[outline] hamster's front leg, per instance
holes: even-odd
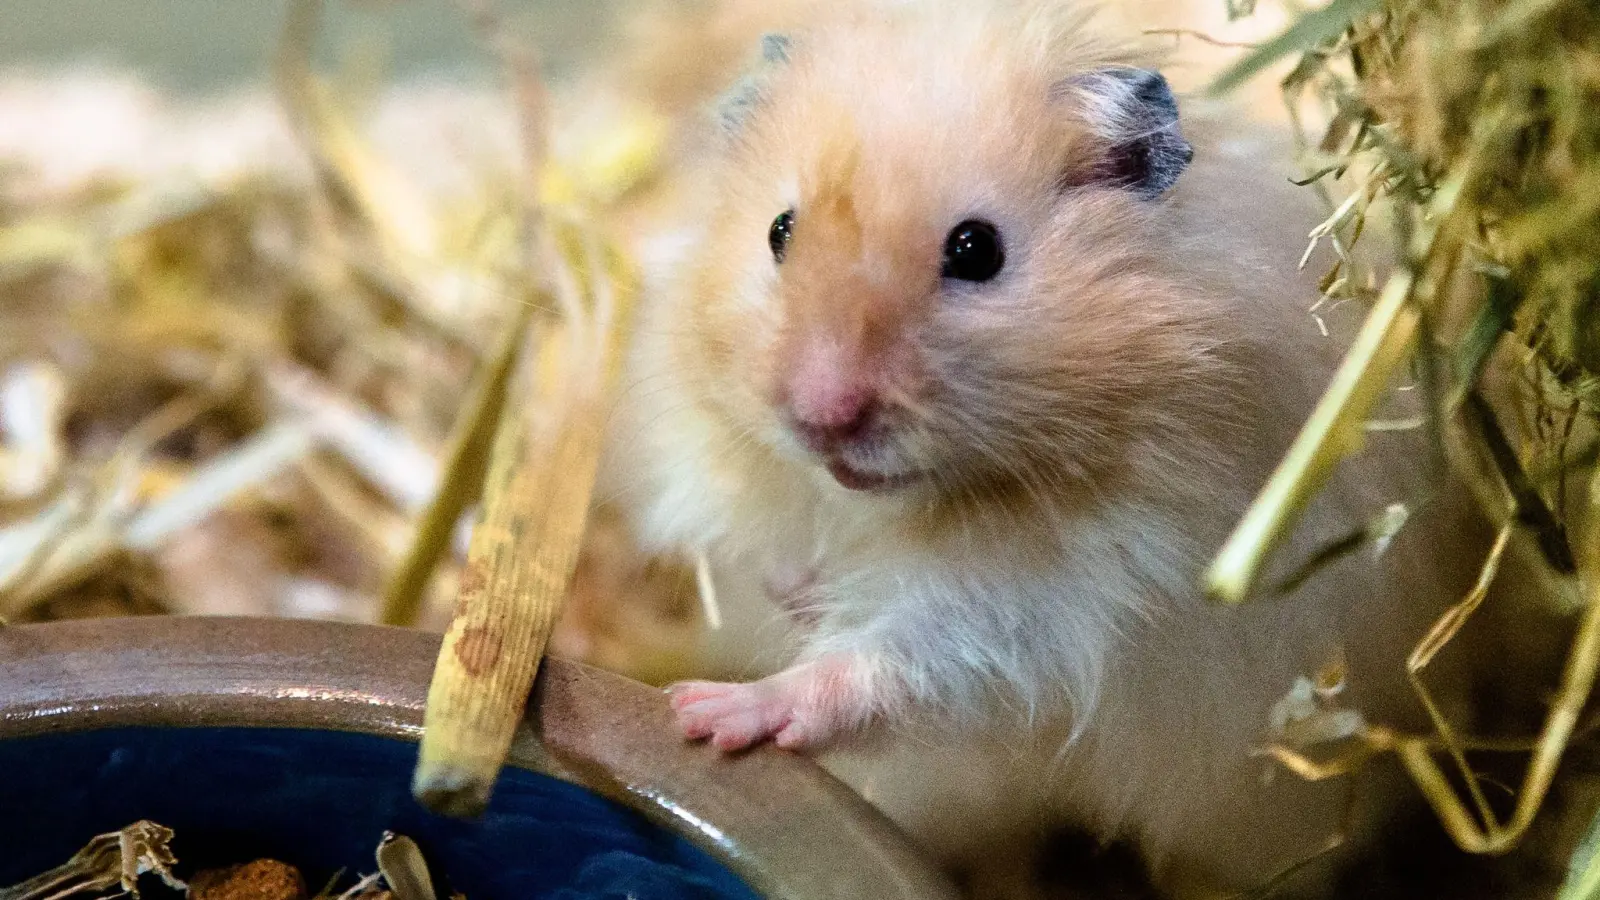
[[[784,565],[776,568],[764,581],[764,587],[769,600],[786,614],[795,624],[808,629],[815,627],[821,618],[822,610],[817,596],[818,578],[815,569],[794,565]]]
[[[785,749],[818,749],[870,722],[898,700],[903,690],[875,668],[862,653],[839,652],[796,665],[767,678],[751,683],[684,682],[667,688],[680,726],[689,739],[706,739],[723,751],[739,750],[769,739]]]

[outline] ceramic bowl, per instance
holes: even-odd
[[[809,760],[771,748],[730,757],[681,739],[659,690],[558,658],[548,660],[487,815],[467,823],[424,812],[408,795],[428,683],[439,646],[438,636],[409,630],[305,621],[152,617],[74,621],[0,629],[0,847],[0,887],[64,862],[91,837],[146,818],[174,828],[181,871],[269,856],[299,865],[314,890],[334,872],[370,873],[376,841],[388,829],[417,840],[442,890],[462,892],[470,900],[526,900],[539,897],[754,898],[877,900],[955,897],[951,887],[880,814]]]

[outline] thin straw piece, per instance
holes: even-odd
[[[1394,274],[1330,386],[1308,422],[1254,504],[1253,503],[1206,574],[1206,588],[1213,598],[1232,605],[1243,601],[1272,550],[1292,526],[1304,506],[1318,492],[1340,460],[1358,447],[1363,435],[1362,425],[1396,371],[1403,364],[1420,320],[1416,309],[1407,303],[1413,282],[1409,272]]]
[[[1243,603],[1269,556],[1292,528],[1308,502],[1320,491],[1341,459],[1358,450],[1365,437],[1363,426],[1396,374],[1407,360],[1421,322],[1415,295],[1429,288],[1424,264],[1440,226],[1454,208],[1465,179],[1460,174],[1441,186],[1429,204],[1432,214],[1412,237],[1411,254],[1415,264],[1392,274],[1321,399],[1287,453],[1205,574],[1205,588],[1212,599],[1229,604]]]
[[[453,432],[440,486],[421,516],[408,552],[386,584],[379,620],[385,625],[414,626],[419,614],[429,578],[454,537],[456,526],[468,504],[480,494],[485,479],[485,460],[506,407],[507,384],[518,356],[517,349],[525,344],[532,307],[520,304],[513,321],[474,385],[470,399]]]

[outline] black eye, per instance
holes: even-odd
[[[957,225],[947,236],[943,266],[943,277],[975,282],[984,282],[994,277],[1003,268],[1005,256],[998,231],[992,224],[979,220],[967,220]]]
[[[769,230],[768,240],[775,262],[782,263],[785,257],[787,247],[792,237],[792,232],[794,215],[792,210],[787,210],[779,215],[773,222]]]

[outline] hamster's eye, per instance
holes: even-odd
[[[999,233],[992,223],[980,220],[966,220],[957,225],[948,235],[944,251],[943,276],[965,281],[982,282],[989,280],[999,273],[1004,264],[1004,253]]]
[[[794,215],[793,210],[786,210],[773,221],[769,230],[768,239],[772,254],[777,263],[783,263],[788,245],[792,237],[792,232]]]

